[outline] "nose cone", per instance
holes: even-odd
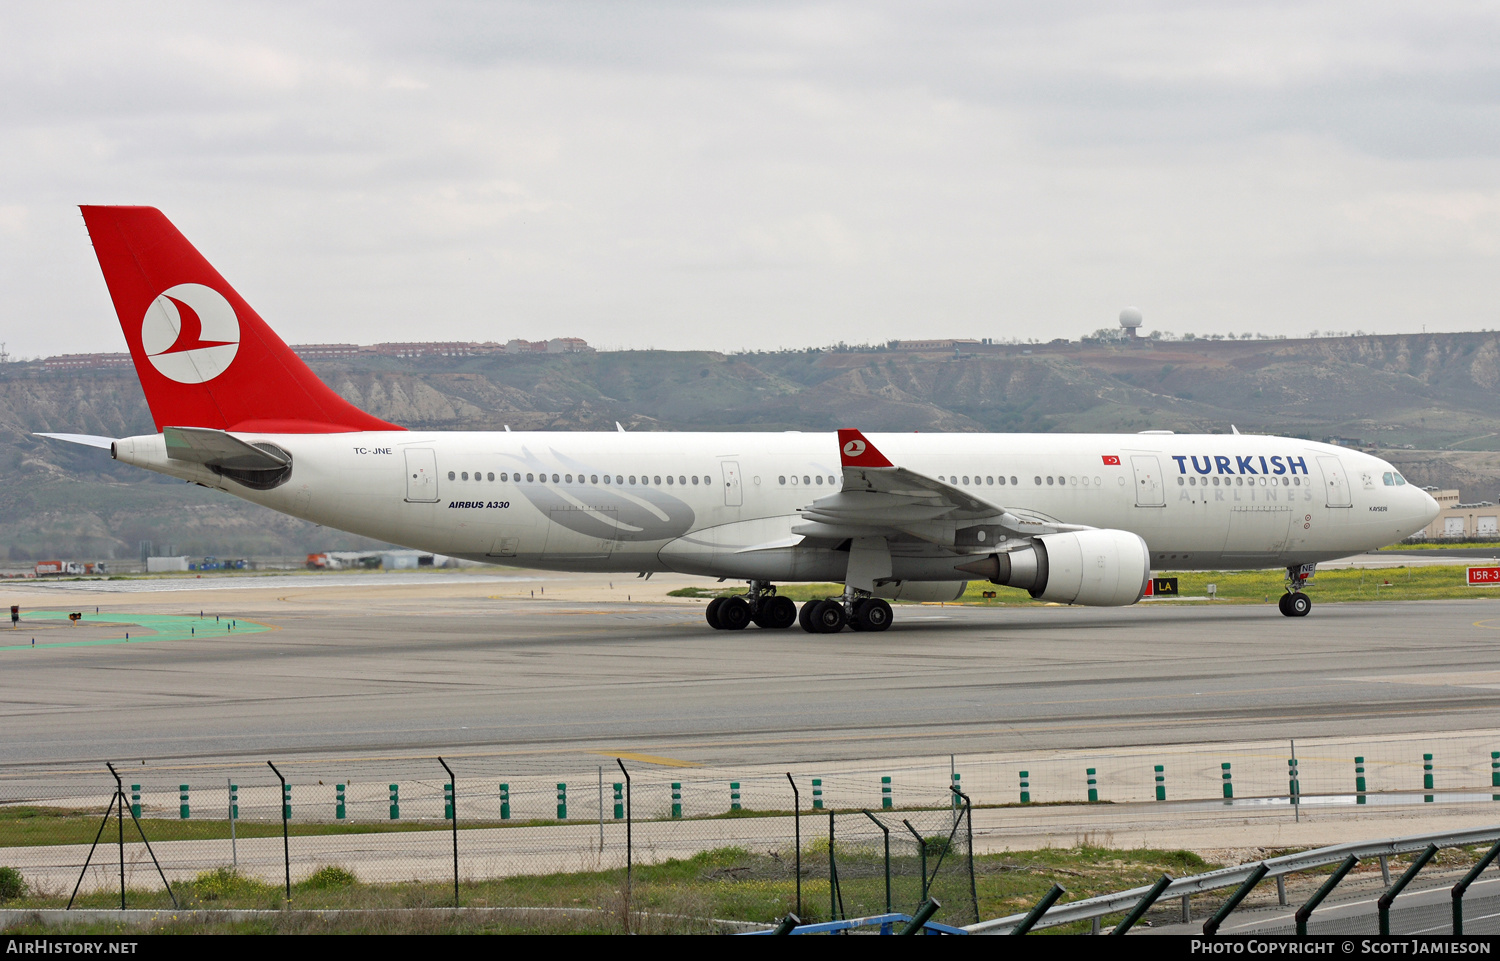
[[[1430,494],[1425,491],[1418,490],[1422,500],[1421,517],[1423,518],[1419,527],[1424,528],[1432,523],[1440,513],[1441,507]]]

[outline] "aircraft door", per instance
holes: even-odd
[[[1323,474],[1327,499],[1326,506],[1333,508],[1347,508],[1353,506],[1347,476],[1339,459],[1335,456],[1318,456],[1317,459]]]
[[[1158,458],[1153,455],[1131,455],[1131,461],[1136,483],[1136,507],[1165,507],[1165,488]]]
[[[737,507],[742,505],[742,492],[739,462],[725,461],[720,464],[723,475],[726,506],[733,506]]]
[[[435,451],[431,449],[405,449],[406,477],[406,501],[416,503],[432,503],[438,500],[437,470],[435,460]]]

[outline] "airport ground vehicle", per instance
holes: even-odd
[[[1311,603],[1300,588],[1312,564],[1396,541],[1429,523],[1437,504],[1376,457],[1298,439],[1247,435],[1097,435],[785,433],[564,433],[408,431],[355,408],[322,383],[160,212],[148,207],[83,207],[85,220],[159,433],[127,438],[44,435],[106,448],[118,460],[224,491],[287,514],[394,543],[477,561],[550,569],[625,572],[671,571],[747,581],[747,593],[709,604],[707,618],[715,628],[803,626],[808,631],[884,630],[893,617],[886,599],[955,597],[974,576],[1063,603],[1108,606],[1138,601],[1154,568],[1286,567],[1285,615],[1306,615]],[[844,582],[844,594],[797,608],[774,588],[789,581]]]

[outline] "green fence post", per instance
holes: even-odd
[[[141,815],[140,793],[141,787],[139,784],[132,784],[131,807],[132,813],[135,818],[139,819]]]
[[[613,782],[614,798],[614,802],[613,813],[614,819],[619,820],[624,818],[623,782]]]
[[[892,779],[890,776],[882,776],[881,781],[881,806],[883,810],[893,810]]]
[[[335,816],[337,820],[344,820],[346,817],[346,785],[343,783],[338,783],[336,793],[336,805]]]
[[[238,785],[232,783],[229,785],[230,793],[230,816],[231,820],[239,820],[238,803]]]
[[[444,820],[452,820],[454,816],[454,785],[451,783],[444,783]]]
[[[1025,804],[1029,804],[1031,799],[1029,788],[1029,772],[1024,770],[1020,772],[1020,803]]]
[[[180,819],[187,819],[190,817],[189,794],[189,785],[185,784],[180,784]]]
[[[292,815],[291,808],[291,785],[288,783],[282,785],[283,801],[283,818],[289,821]]]
[[[1155,796],[1157,801],[1166,801],[1166,795],[1164,769],[1164,765],[1154,765],[1155,777]]]
[[[510,805],[509,787],[508,783],[501,783],[499,787],[501,803],[501,820],[509,820],[511,816]]]
[[[1424,771],[1423,782],[1424,789],[1431,790],[1434,788],[1433,765],[1432,761],[1433,755],[1429,753],[1424,753],[1423,757],[1424,763],[1423,767]],[[1434,799],[1433,795],[1429,794],[1424,796],[1424,802],[1432,802]]]
[[[394,820],[398,820],[400,816],[399,803],[399,788],[398,784],[393,783],[389,785],[389,819]]]
[[[1294,806],[1300,805],[1300,784],[1298,762],[1296,758],[1288,758],[1289,796],[1290,803]]]
[[[956,810],[960,805],[959,797],[961,793],[961,772],[954,772],[951,774],[950,799],[950,804]]]
[[[731,792],[731,798],[730,811],[741,811],[740,782],[731,782],[730,786]]]
[[[812,779],[813,791],[813,809],[818,810],[823,809],[822,790],[822,780],[819,778]]]
[[[1093,803],[1098,802],[1098,793],[1095,767],[1086,769],[1088,790],[1088,802]]]
[[[1500,788],[1500,751],[1491,751],[1492,787]],[[1493,801],[1500,801],[1500,794],[1496,794],[1491,796]]]
[[[1355,756],[1355,763],[1357,804],[1366,804],[1366,794],[1367,786],[1365,774],[1365,760],[1363,756]]]
[[[671,817],[679,820],[682,816],[681,791],[681,786],[680,782],[671,782],[671,789],[672,800],[671,811]]]
[[[560,782],[556,784],[557,794],[556,817],[559,821],[567,819],[567,812],[566,783]]]
[[[1231,762],[1222,762],[1221,765],[1222,790],[1223,798],[1228,799],[1233,799],[1233,792]]]

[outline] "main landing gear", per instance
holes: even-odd
[[[1303,617],[1309,613],[1312,605],[1311,600],[1301,589],[1305,582],[1311,575],[1311,565],[1287,567],[1286,582],[1286,591],[1278,601],[1279,610],[1286,617]]]
[[[888,602],[879,598],[848,593],[838,598],[807,601],[799,611],[794,601],[777,595],[775,587],[765,582],[751,581],[749,591],[744,595],[716,598],[708,603],[704,616],[711,627],[721,630],[741,630],[752,623],[767,629],[787,629],[797,622],[807,633],[837,633],[848,627],[856,631],[878,632],[886,630],[892,622],[892,611]]]

